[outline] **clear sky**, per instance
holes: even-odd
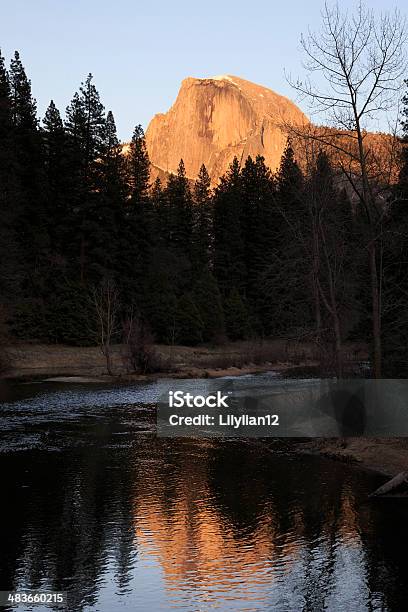
[[[120,138],[128,141],[135,124],[140,123],[146,128],[154,113],[166,111],[174,101],[182,79],[188,76],[200,77],[233,74],[261,84],[289,97],[295,97],[285,79],[284,70],[295,75],[302,74],[299,44],[300,33],[319,26],[322,2],[311,0],[207,0],[203,2],[170,0],[0,0],[0,46],[8,61],[15,49],[19,50],[38,103],[39,115],[43,115],[50,99],[63,111],[87,73],[91,71],[105,107],[114,113]],[[405,3],[401,0],[370,0],[367,5],[379,11],[397,7],[403,12]],[[353,0],[341,0],[342,8],[356,6]]]

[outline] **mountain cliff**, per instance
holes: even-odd
[[[176,100],[167,113],[155,115],[149,124],[146,134],[147,146],[154,176],[176,172],[180,159],[184,160],[187,177],[195,179],[203,162],[206,166],[213,183],[224,173],[235,156],[244,161],[249,156],[263,155],[268,166],[273,170],[278,167],[287,137],[283,128],[284,123],[301,124],[308,123],[308,119],[294,103],[269,89],[234,76],[224,75],[211,78],[187,78],[183,81]]]

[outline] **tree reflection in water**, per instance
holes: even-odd
[[[93,423],[88,443],[54,450],[32,450],[1,454],[2,506],[0,573],[0,589],[37,589],[68,590],[70,610],[90,609],[115,610],[117,605],[130,610],[197,610],[213,608],[223,610],[402,610],[407,599],[403,554],[406,544],[404,508],[368,504],[365,497],[377,482],[376,478],[340,464],[316,458],[266,453],[241,441],[159,440],[150,431],[129,435],[120,429],[123,416],[116,413],[104,422]],[[66,425],[69,440],[73,425]]]

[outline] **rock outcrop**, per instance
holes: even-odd
[[[225,75],[217,77],[201,79],[195,78],[188,78],[183,81],[175,103],[166,114],[156,114],[149,124],[146,134],[147,147],[152,165],[152,176],[175,173],[181,157],[184,162],[187,176],[192,179],[196,179],[201,163],[205,164],[214,185],[225,171],[235,156],[244,161],[249,156],[263,155],[268,166],[273,170],[278,167],[286,141],[285,124],[308,124],[308,119],[294,103],[269,89],[234,76]]]

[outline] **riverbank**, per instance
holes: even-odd
[[[337,462],[348,464],[357,469],[376,473],[388,479],[395,476],[401,472],[408,470],[408,438],[394,438],[390,439],[368,438],[321,438],[299,439],[293,438],[287,439],[281,438],[264,440],[248,439],[247,443],[260,451],[272,454],[286,452],[290,454],[305,456],[319,456]]]
[[[131,372],[124,345],[111,346],[111,355],[113,378],[125,381],[151,379],[159,376],[189,378],[201,378],[227,376],[238,376],[271,370],[285,372],[296,368],[311,369],[316,366],[315,346],[310,343],[302,342],[292,339],[277,338],[263,341],[247,341],[228,343],[216,346],[205,346],[195,347],[154,345],[155,367],[153,373],[148,375]],[[76,347],[61,345],[49,345],[22,343],[2,347],[4,365],[0,377],[5,378],[23,379],[83,377],[84,381],[88,379],[112,382],[112,377],[107,375],[106,360],[99,347]],[[361,345],[353,344],[345,348],[345,357],[348,363],[358,363],[366,359],[366,351]]]
[[[153,347],[156,365],[154,373],[148,375],[131,372],[126,355],[126,346],[116,345],[111,347],[113,379],[132,380],[156,378],[160,376],[191,378],[213,377],[229,375],[236,376],[270,370],[280,370],[298,365],[309,366],[314,363],[312,347],[282,339],[278,339],[265,342],[243,342],[229,343],[219,346],[190,347],[157,345]],[[49,378],[60,377],[66,379],[71,377],[112,382],[112,376],[107,375],[106,360],[99,347],[76,347],[60,345],[41,345],[22,343],[4,347],[5,362],[7,366],[3,370],[1,377],[18,379]]]
[[[408,438],[363,438],[329,439],[312,439],[295,443],[296,452],[303,454],[320,455],[338,461],[353,464],[360,468],[376,472],[387,477],[392,477],[403,471],[408,470]]]

